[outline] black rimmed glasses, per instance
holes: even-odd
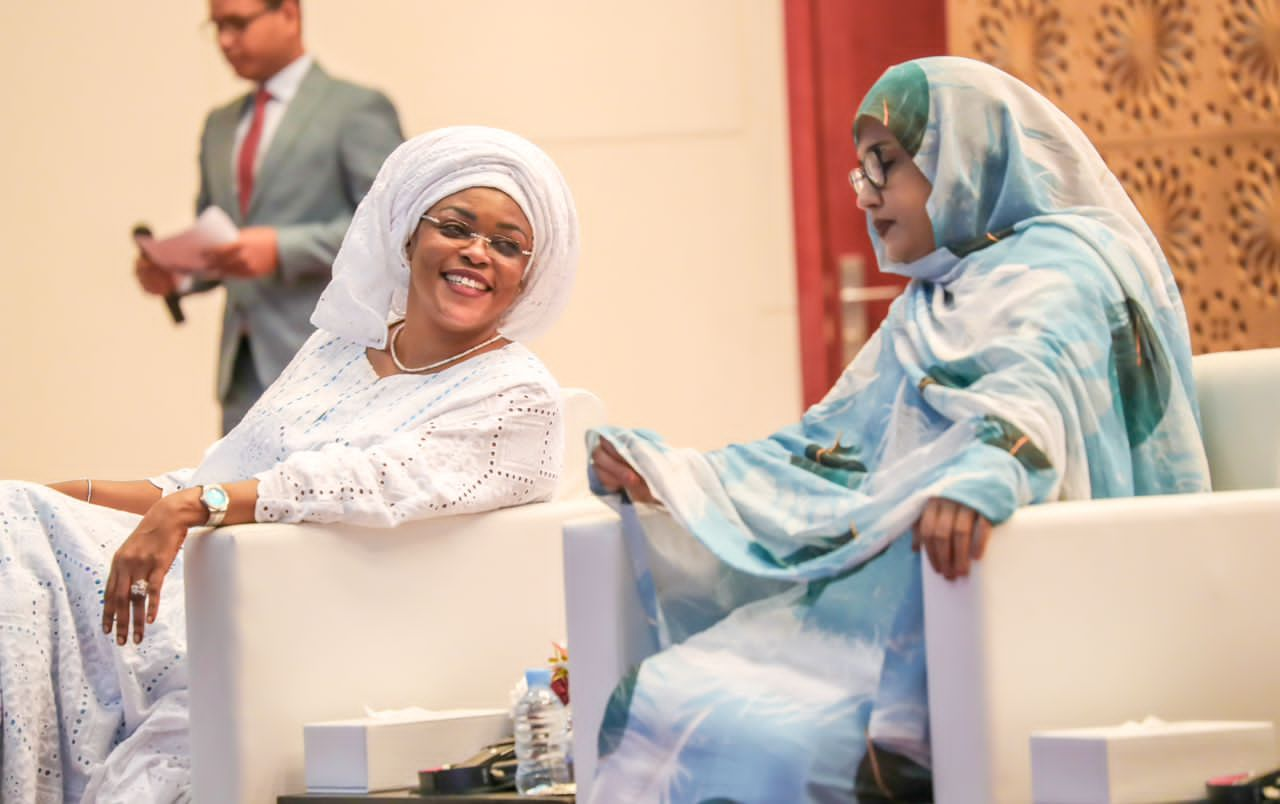
[[[255,13],[241,16],[233,15],[226,17],[207,20],[203,25],[205,29],[212,32],[216,35],[220,35],[225,31],[237,36],[241,35],[256,21],[266,15],[280,10],[278,5],[276,6],[269,6]]]
[[[465,223],[454,219],[441,219],[425,213],[421,219],[428,222],[447,239],[461,242],[478,240],[484,242],[493,255],[506,260],[514,260],[522,256],[531,257],[534,251],[524,249],[519,242],[511,238],[499,235],[488,236],[475,231]]]
[[[883,191],[886,183],[886,167],[879,144],[871,147],[863,157],[861,166],[854,168],[849,175],[849,180],[856,193],[860,195],[865,186],[869,185],[879,191]]]

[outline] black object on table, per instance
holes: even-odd
[[[1210,804],[1252,804],[1280,799],[1280,768],[1259,774],[1255,773],[1234,774],[1209,780],[1205,785]]]
[[[397,790],[358,794],[352,793],[327,794],[323,793],[311,793],[279,796],[276,804],[360,804],[389,801],[412,802],[419,804],[444,804],[448,802],[455,804],[508,804],[512,802],[544,802],[548,804],[574,804],[576,798],[572,795],[521,796],[514,792],[462,794],[422,794],[415,787]]]

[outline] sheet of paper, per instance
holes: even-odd
[[[169,237],[159,238],[143,235],[136,238],[138,245],[151,261],[172,272],[183,274],[197,273],[207,268],[206,249],[233,242],[238,238],[238,228],[225,212],[217,206],[210,206],[204,210],[190,227]]]

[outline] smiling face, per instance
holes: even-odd
[[[910,263],[930,254],[936,247],[932,225],[926,205],[933,187],[891,131],[877,119],[863,116],[858,123],[856,145],[859,161],[865,165],[868,161],[868,154],[874,151],[883,166],[883,189],[878,189],[866,181],[857,195],[858,206],[869,213],[870,223],[881,239],[886,257],[894,263]]]
[[[501,320],[522,291],[524,271],[532,257],[519,253],[533,248],[533,229],[520,207],[507,194],[491,188],[473,187],[442,199],[426,212],[438,223],[421,220],[406,249],[412,274],[406,308],[406,325],[428,337],[464,345],[494,336]],[[473,232],[494,239],[495,245],[489,245],[482,239],[467,236]]]

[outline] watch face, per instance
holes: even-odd
[[[226,506],[230,498],[223,489],[206,487],[202,496],[207,505],[212,508],[221,508]]]

